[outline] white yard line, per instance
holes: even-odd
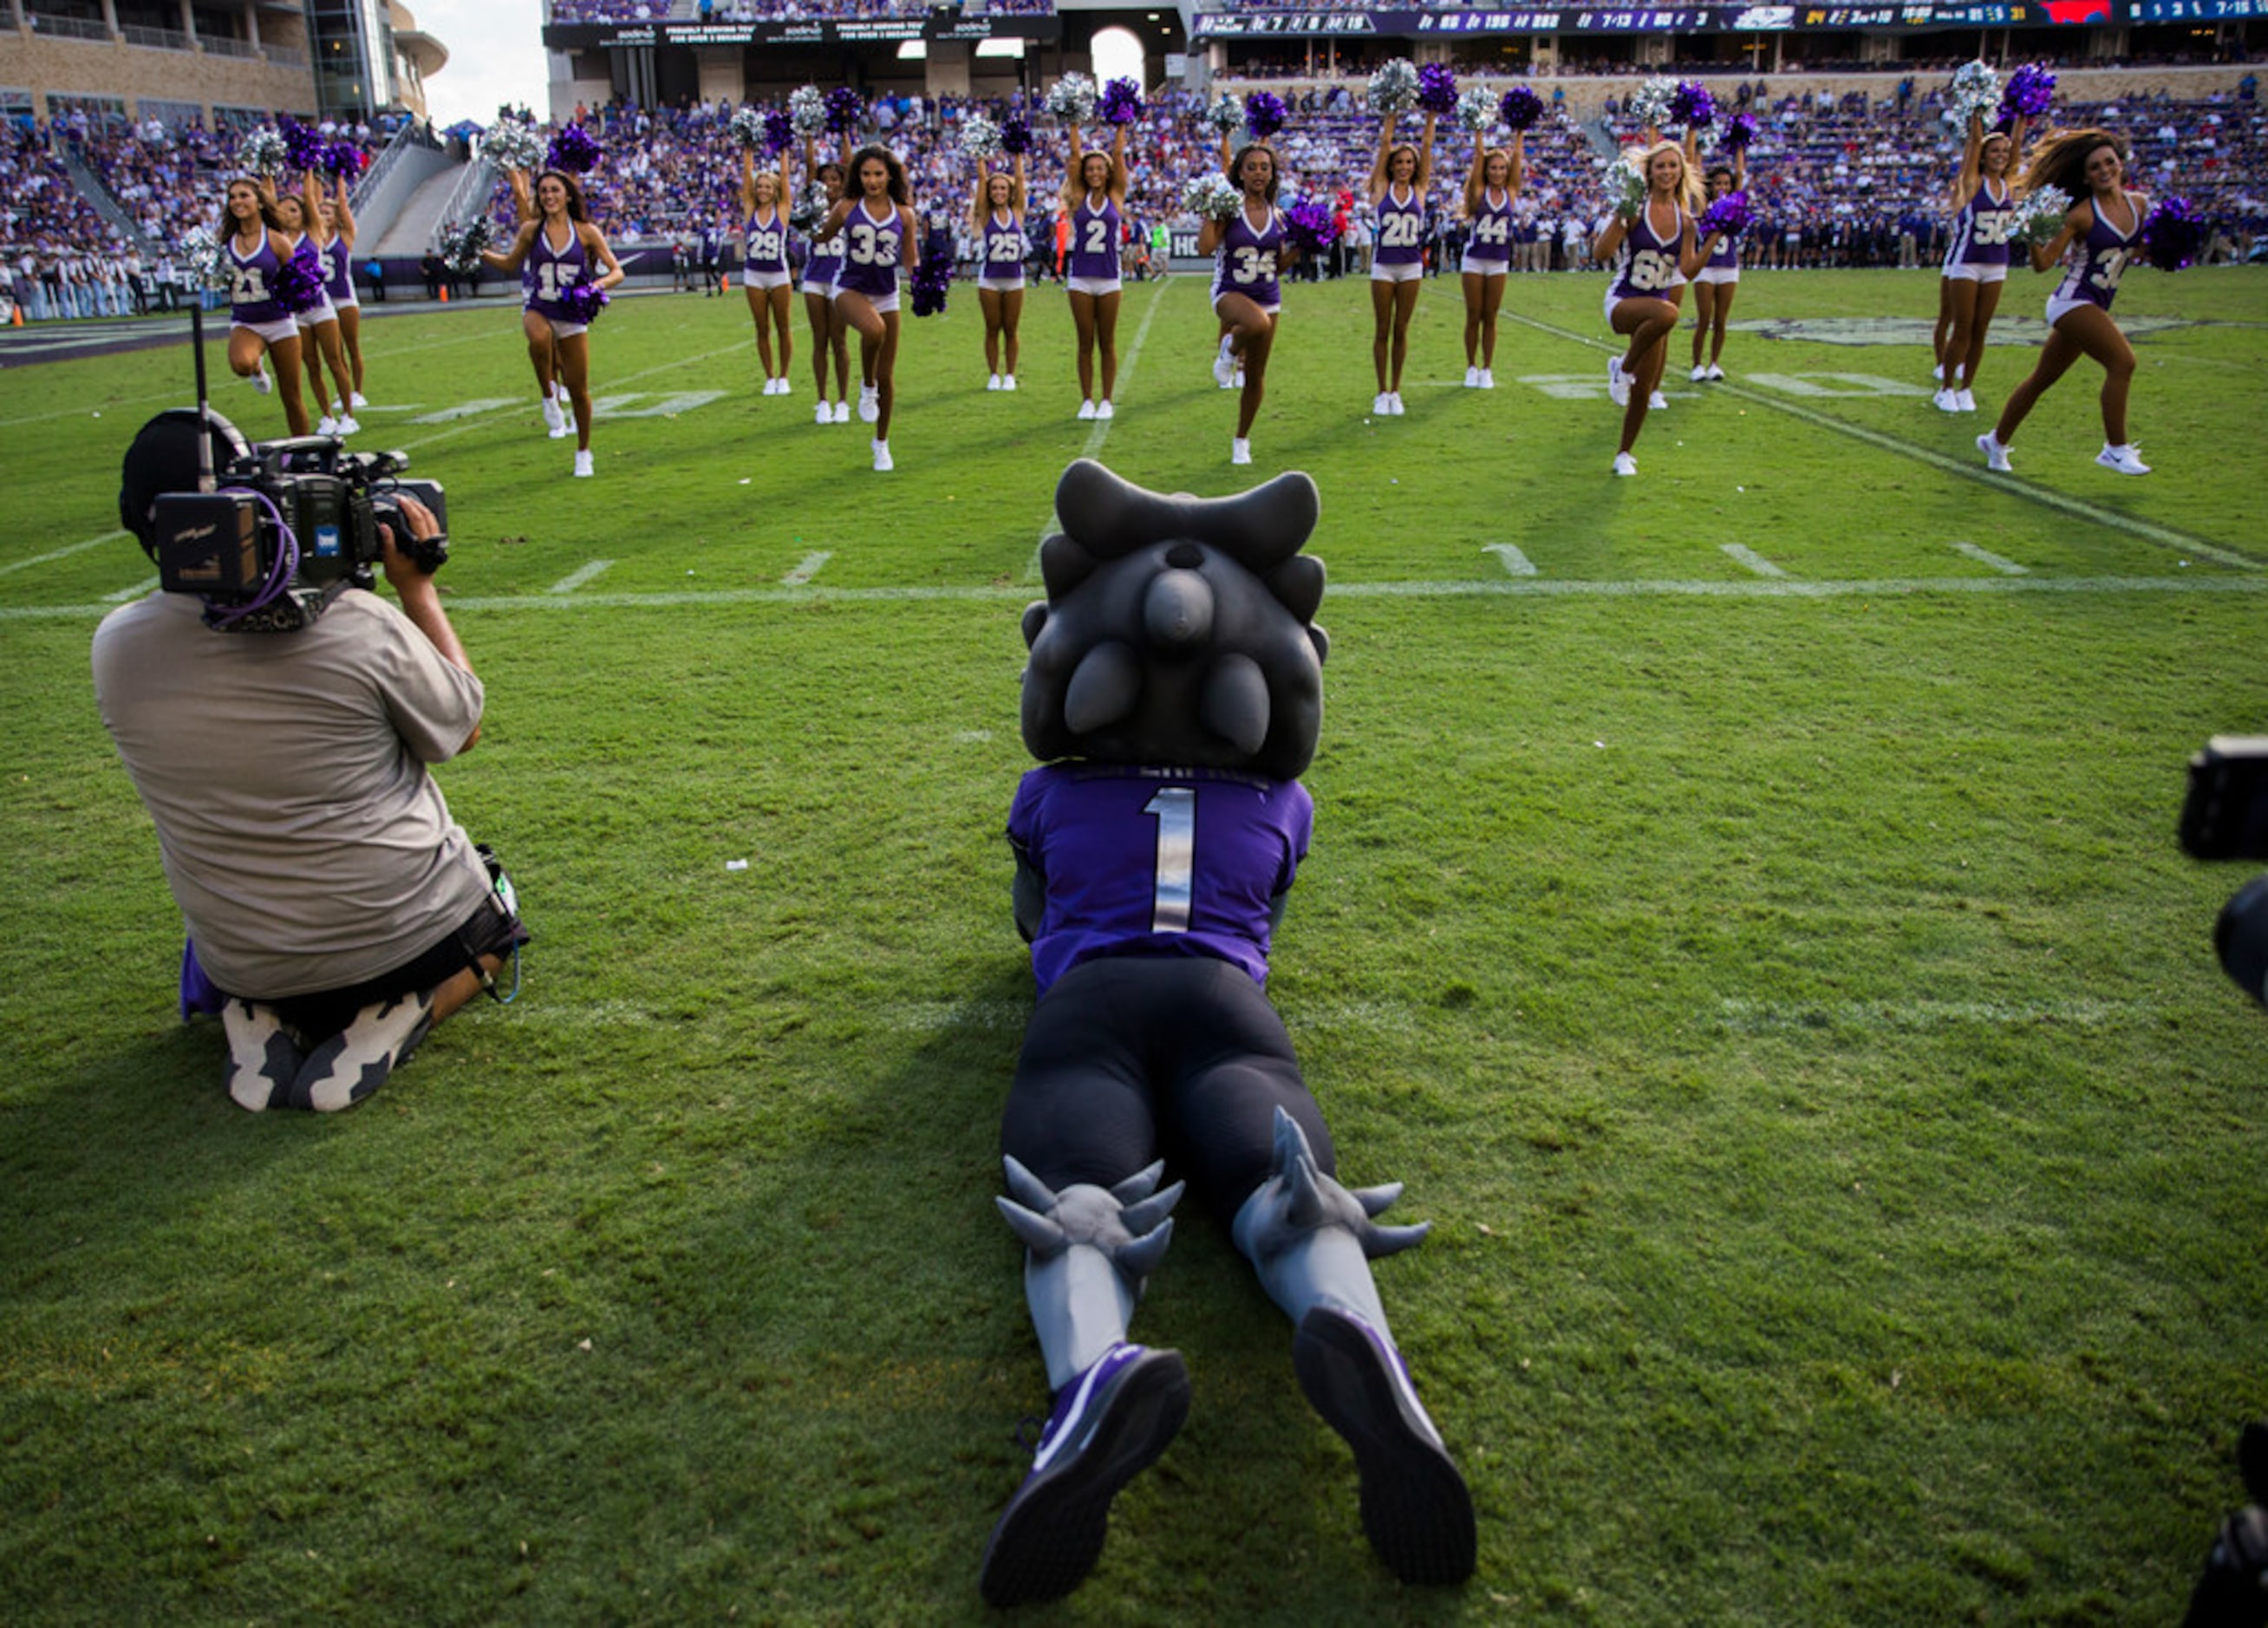
[[[105,596],[107,602],[117,604],[144,596],[159,586],[160,578],[153,575],[127,588]]]
[[[1760,578],[1786,578],[1788,574],[1784,569],[1742,544],[1737,543],[1720,544],[1720,551]]]
[[[615,562],[605,559],[594,559],[549,588],[547,593],[556,595],[571,594],[609,569]]]
[[[1962,460],[1730,381],[1713,386],[1715,392],[1768,408],[1807,424],[1931,466],[1938,470],[2091,523],[2135,536],[2180,554],[2246,571],[2263,571],[2264,562],[2143,519],[2099,508],[2052,490],[1988,470],[1979,460]],[[1614,349],[1594,338],[1507,309],[1501,316],[1535,329],[1599,351]]]
[[[2021,576],[2029,574],[2028,568],[1972,542],[1954,540],[1949,546],[1957,552],[2006,576]]]
[[[116,531],[22,560],[0,564],[0,576],[61,559],[99,547],[126,539],[131,534],[122,530]]]
[[[1537,574],[1537,568],[1517,546],[1507,543],[1483,545],[1482,552],[1496,555],[1508,576],[1518,578],[1532,578]]]
[[[781,579],[783,585],[790,586],[801,586],[810,582],[832,557],[831,550],[808,553],[797,567],[784,575]]]

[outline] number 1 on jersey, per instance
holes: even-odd
[[[1145,807],[1143,812],[1156,817],[1158,825],[1152,932],[1187,932],[1189,928],[1193,894],[1196,792],[1185,786],[1160,790]]]

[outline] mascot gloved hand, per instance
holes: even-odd
[[[1023,740],[1043,765],[1023,777],[1010,814],[1016,924],[1031,947],[1039,992],[1004,1115],[1005,1215],[1026,1248],[1025,1291],[1056,1400],[1030,1471],[998,1521],[982,1563],[983,1595],[1002,1607],[1065,1595],[1099,1558],[1112,1498],[1163,1453],[1186,1418],[1191,1389],[1181,1355],[1128,1340],[1133,1308],[1166,1251],[1182,1182],[1160,1186],[1170,1158],[1295,1325],[1292,1364],[1305,1396],[1353,1449],[1366,1532],[1382,1561],[1406,1583],[1456,1583],[1471,1573],[1476,1548],[1470,1499],[1395,1348],[1368,1262],[1420,1241],[1426,1228],[1379,1224],[1398,1186],[1351,1190],[1338,1183],[1331,1138],[1263,988],[1272,934],[1312,831],[1313,803],[1298,780],[1316,749],[1326,636],[1312,622],[1325,585],[1322,563],[1300,553],[1319,514],[1314,482],[1294,472],[1232,499],[1152,494],[1082,459],[1061,477],[1056,506],[1067,528],[1041,549],[1047,598],[1024,615]]]

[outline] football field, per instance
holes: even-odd
[[[489,696],[479,748],[437,771],[456,818],[505,859],[534,936],[514,1004],[470,1007],[353,1114],[247,1116],[225,1098],[218,1027],[175,1021],[180,931],[150,827],[93,709],[86,649],[100,615],[156,581],[116,517],[117,460],[144,417],[193,399],[185,344],[1,369],[0,921],[0,1616],[11,1621],[975,1621],[978,1555],[1028,1461],[1012,1433],[1048,1402],[998,1192],[997,1117],[1031,999],[1002,829],[1019,775],[1019,628],[1062,468],[1087,454],[1146,487],[1222,496],[1294,468],[1318,482],[1329,639],[1315,825],[1270,980],[1353,1184],[1408,1183],[1391,1220],[1432,1220],[1433,1238],[1377,1271],[1396,1335],[1479,1511],[1480,1571],[1461,1591],[1403,1590],[1362,1540],[1351,1455],[1298,1394],[1286,1326],[1198,1204],[1185,1204],[1134,1337],[1183,1352],[1195,1389],[1188,1428],[1116,1504],[1101,1567],[1055,1617],[1087,1623],[1503,1621],[1764,1624],[2175,1621],[2235,1481],[2236,1431],[2268,1411],[2268,1019],[2220,974],[2209,939],[2220,902],[2260,868],[2190,862],[2174,842],[2187,756],[2214,733],[2268,733],[2268,536],[2259,522],[2268,274],[2131,274],[2117,308],[2140,356],[2131,416],[2151,477],[2097,468],[2096,369],[2083,361],[2042,401],[1995,476],[1971,444],[2033,360],[2045,278],[2012,284],[1970,417],[1930,404],[1930,273],[1749,273],[1719,386],[1686,384],[1684,331],[1631,480],[1615,480],[1600,276],[1514,278],[1489,392],[1467,390],[1454,282],[1425,285],[1397,418],[1373,418],[1367,288],[1291,284],[1249,469],[1233,469],[1201,277],[1126,289],[1116,417],[1079,422],[1063,294],[1030,294],[1020,391],[987,392],[974,291],[902,331],[893,474],[872,474],[863,425],[816,426],[800,308],[790,398],[765,397],[741,296],[621,298],[592,330],[597,479],[543,434],[515,312],[497,304],[368,315],[365,433],[449,489],[445,600]],[[227,376],[212,329],[213,404],[253,438],[282,434],[281,409]]]

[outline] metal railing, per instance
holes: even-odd
[[[33,33],[97,41],[108,41],[112,37],[108,29],[99,20],[48,15],[33,12],[29,18]]]
[[[304,48],[276,45],[263,45],[261,50],[267,61],[274,66],[304,69],[309,65],[310,59],[307,52]]]
[[[419,147],[439,151],[443,145],[424,122],[408,119],[398,129],[350,192],[351,206],[359,210],[366,206],[406,150]]]
[[[493,164],[484,157],[475,158],[467,165],[465,174],[453,189],[436,220],[436,232],[461,220],[486,212],[488,197],[494,185],[497,172]]]
[[[205,54],[242,59],[254,59],[259,57],[260,50],[249,41],[227,36],[200,35],[198,42]]]
[[[132,24],[121,26],[121,34],[127,43],[143,48],[180,51],[188,51],[192,48],[188,34],[179,31],[151,27]]]

